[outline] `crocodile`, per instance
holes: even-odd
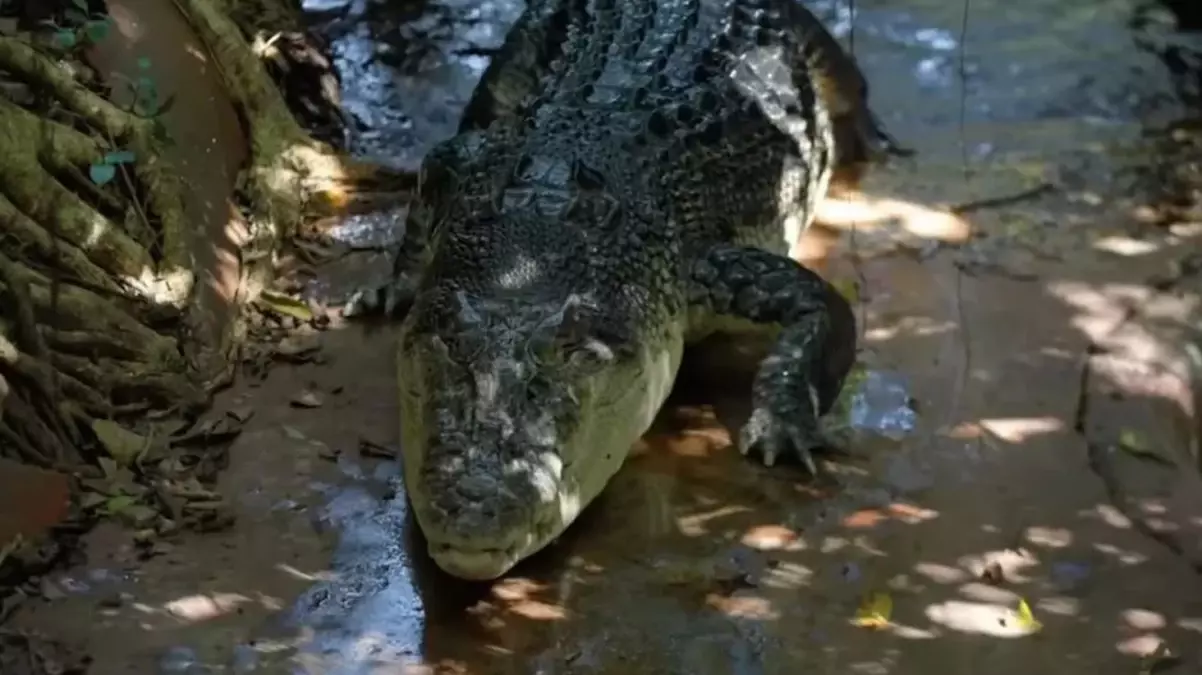
[[[409,502],[434,562],[450,575],[469,580],[494,580],[557,538],[607,485],[670,394],[686,345],[715,333],[768,332],[776,338],[752,382],[752,412],[737,436],[738,448],[770,465],[787,456],[816,473],[813,453],[827,445],[817,421],[831,409],[856,358],[856,318],[846,299],[826,280],[787,256],[837,172],[908,152],[888,135],[867,105],[867,84],[857,65],[815,16],[796,0],[530,0],[468,101],[458,133],[426,154],[389,282],[353,297],[347,312],[403,317],[397,346],[403,473]]]

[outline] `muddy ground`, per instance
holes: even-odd
[[[231,451],[220,489],[234,502],[238,524],[228,531],[163,541],[146,557],[125,528],[105,524],[86,538],[86,562],[42,581],[43,599],[25,603],[10,627],[38,630],[90,654],[92,673],[640,673],[1112,674],[1202,673],[1202,497],[1195,412],[1202,224],[1149,209],[1148,168],[1166,150],[1150,131],[1184,114],[1179,82],[1131,34],[1133,3],[1117,0],[973,0],[965,36],[960,2],[859,0],[854,42],[883,120],[918,156],[871,175],[860,194],[826,203],[822,229],[796,253],[857,293],[870,378],[860,385],[859,421],[914,410],[917,423],[893,440],[864,432],[850,457],[831,458],[816,483],[791,467],[756,467],[729,446],[746,397],[716,365],[730,361],[720,348],[696,357],[664,418],[603,496],[560,542],[495,584],[453,582],[430,567],[407,513],[396,464],[386,457],[398,438],[391,334],[333,321],[308,363],[273,368],[262,382],[247,378],[220,399],[217,413],[253,414]],[[349,110],[363,123],[351,143],[361,155],[409,166],[454,126],[460,108],[517,6],[452,0],[432,5],[309,0],[314,19],[334,42]],[[383,272],[381,255],[366,254],[324,269],[309,293],[332,301]],[[404,211],[353,218],[335,231],[346,240],[371,243],[391,236]],[[884,380],[904,382],[913,402],[904,405],[872,387]],[[815,4],[845,36],[849,17],[840,4]]]

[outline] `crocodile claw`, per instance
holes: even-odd
[[[353,293],[344,305],[342,310],[343,316],[349,318],[353,317],[374,316],[392,317],[407,309],[413,298],[413,292],[411,286],[403,281],[395,281],[384,285],[359,288]]]
[[[765,465],[770,467],[774,465],[778,457],[791,453],[799,459],[811,475],[817,476],[818,472],[812,451],[827,445],[824,435],[812,424],[807,424],[796,419],[789,419],[773,412],[766,408],[757,408],[741,429],[739,446],[741,454],[748,455],[753,449],[759,452]]]

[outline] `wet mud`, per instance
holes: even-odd
[[[864,376],[851,388],[847,420],[859,428],[847,456],[829,456],[817,481],[791,466],[763,467],[741,457],[729,441],[746,411],[747,381],[759,347],[715,342],[691,355],[670,405],[604,494],[558,542],[493,584],[458,583],[432,568],[407,509],[394,453],[398,437],[392,333],[335,322],[321,334],[319,359],[273,370],[262,383],[243,381],[220,401],[219,410],[253,410],[220,486],[237,506],[235,529],[159,544],[148,558],[119,527],[105,526],[88,537],[85,563],[45,580],[46,600],[23,609],[15,622],[87,646],[95,673],[457,673],[772,674],[1083,673],[1202,672],[1202,500],[1196,416],[1200,227],[1190,222],[1147,224],[1141,179],[1157,147],[1150,133],[1184,114],[1187,105],[1162,52],[1143,48],[1132,26],[1137,3],[1117,0],[973,0],[965,29],[961,2],[858,0],[853,41],[882,120],[917,156],[869,175],[858,193],[831,200],[798,254],[855,295],[864,335]],[[349,145],[362,155],[413,167],[431,144],[453,132],[459,110],[520,7],[512,3],[308,0],[306,8],[334,47],[348,111],[360,121]],[[333,299],[385,272],[382,255],[365,254],[326,269],[308,292]],[[360,245],[395,239],[402,210],[351,217],[334,232]],[[839,36],[851,39],[851,16],[842,3],[813,3]],[[321,393],[322,405],[300,409],[292,401],[300,389]]]

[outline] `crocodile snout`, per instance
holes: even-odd
[[[421,498],[413,500],[418,521],[427,540],[429,553],[439,567],[453,576],[471,580],[489,580],[503,575],[518,561],[545,545],[549,531],[557,519],[561,476],[557,459],[540,454],[528,459],[498,461],[499,452],[488,453],[474,447],[471,452],[459,453],[428,461],[423,470]]]

